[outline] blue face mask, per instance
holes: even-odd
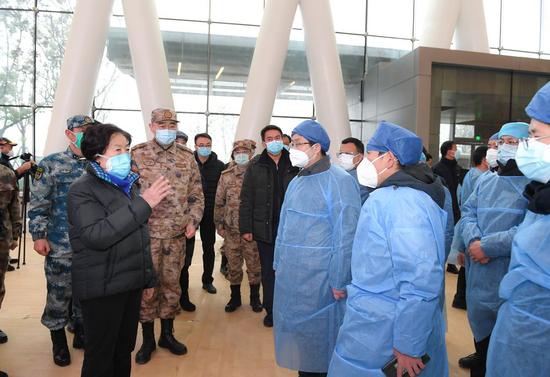
[[[105,171],[114,176],[120,179],[125,179],[129,175],[131,168],[131,159],[129,153],[125,153],[117,155],[111,157],[107,157],[102,155],[98,155],[107,159]]]
[[[510,159],[515,159],[516,154],[518,147],[519,146],[508,144],[503,144],[498,147],[498,161],[505,166]]]
[[[528,139],[528,144],[523,142],[519,144],[516,156],[516,161],[519,169],[526,177],[535,181],[545,184],[550,181],[550,146],[539,141],[534,138]]]
[[[197,151],[198,155],[202,157],[206,157],[210,156],[211,152],[211,147],[198,147]]]
[[[171,145],[175,140],[177,131],[175,130],[163,129],[158,129],[155,134],[155,138],[159,144],[166,146]]]
[[[238,153],[234,155],[234,159],[237,164],[239,165],[243,165],[248,163],[249,161],[249,157],[248,153]]]
[[[268,152],[273,155],[277,155],[281,152],[284,147],[282,140],[274,140],[267,143],[266,142],[266,147]]]

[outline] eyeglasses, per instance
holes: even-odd
[[[339,157],[343,155],[348,155],[354,157],[358,155],[358,153],[353,154],[355,153],[345,152],[338,152],[337,155],[337,157]]]
[[[512,145],[518,145],[520,141],[519,139],[500,139],[497,144],[500,146],[505,144]]]
[[[311,145],[311,143],[307,142],[298,143],[296,142],[292,142],[291,141],[290,146],[294,148],[298,146],[305,145]]]
[[[523,138],[519,140],[526,149],[528,149],[530,140],[537,141],[550,137],[550,135],[548,135],[546,136],[537,137],[531,138]]]

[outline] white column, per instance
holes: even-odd
[[[419,32],[419,42],[420,46],[429,47],[449,49],[450,48],[460,11],[462,0],[421,0],[426,2],[425,7],[425,14],[423,18],[423,23]]]
[[[302,10],[307,58],[312,87],[317,119],[326,129],[331,140],[331,150],[334,154],[338,150],[341,140],[351,135],[346,97],[340,60],[336,42],[329,0],[300,0],[300,6]]]
[[[70,116],[79,114],[91,115],[91,111],[96,82],[103,55],[108,30],[109,26],[113,0],[78,0],[74,12],[70,31],[62,64],[45,146],[44,155],[67,149],[68,141],[63,134],[66,127],[66,121]]]
[[[140,97],[140,101],[146,134],[150,139],[152,136],[148,126],[152,110],[160,107],[173,109],[174,105],[171,90],[165,53],[156,8],[153,0],[122,0],[128,34],[129,44],[135,76]]]
[[[483,0],[462,0],[462,4],[455,32],[455,48],[458,50],[463,50],[486,53],[490,52],[486,25],[486,21],[484,11]]]
[[[247,86],[235,137],[236,140],[245,138],[260,141],[259,131],[270,122],[274,104],[288,48],[288,43],[293,20],[297,9],[298,0],[269,0],[266,4],[247,82]]]

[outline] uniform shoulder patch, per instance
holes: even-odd
[[[133,151],[146,147],[148,144],[148,142],[145,142],[138,144],[131,148],[131,151]]]
[[[188,153],[193,154],[193,151],[186,146],[176,143],[176,148],[179,150],[184,151]]]
[[[35,173],[33,177],[34,180],[39,180],[43,177],[44,169],[43,167],[39,166],[36,167]]]

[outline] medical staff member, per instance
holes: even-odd
[[[512,244],[512,255],[509,270],[502,280],[499,291],[500,297],[504,302],[500,308],[489,346],[486,377],[507,377],[518,376],[541,377],[550,375],[550,359],[547,354],[550,347],[550,156],[550,83],[547,84],[537,92],[527,107],[526,112],[531,119],[529,130],[529,139],[520,143],[516,156],[516,161],[520,170],[531,181],[525,189],[524,195],[528,200],[526,217],[518,229]]]
[[[405,370],[413,377],[422,372],[423,377],[440,377],[448,375],[447,355],[445,345],[443,317],[440,302],[443,292],[445,256],[444,234],[448,215],[444,212],[445,194],[439,182],[427,184],[404,172],[401,167],[418,164],[422,150],[422,140],[411,132],[399,126],[382,121],[367,146],[367,155],[358,169],[359,182],[369,187],[378,187],[371,194],[362,208],[352,250],[352,283],[347,287],[348,297],[344,322],[340,329],[328,376],[337,377],[383,377],[382,367],[395,357],[397,361],[397,375],[401,376]],[[427,354],[431,360],[426,365],[421,361],[421,357]]]
[[[466,293],[468,318],[475,340],[475,345],[478,362],[470,369],[472,377],[485,376],[487,354],[491,333],[496,322],[498,310],[501,303],[498,293],[498,287],[509,266],[512,243],[518,225],[523,221],[528,201],[522,195],[524,187],[529,181],[517,167],[515,157],[520,139],[528,136],[528,124],[521,122],[505,123],[499,132],[498,162],[500,167],[498,173],[488,173],[479,178],[475,189],[463,207],[462,234],[467,249],[466,254]]]
[[[331,164],[327,155],[330,145],[330,139],[321,124],[312,120],[306,120],[293,129],[290,157],[293,166],[301,168],[296,178],[292,180],[286,193],[281,213],[275,249],[274,269],[276,273],[273,314],[276,360],[280,366],[299,371],[299,376],[326,376],[338,330],[342,320],[346,294],[345,287],[351,280],[351,249],[361,205],[359,187],[355,179],[340,167]]]

